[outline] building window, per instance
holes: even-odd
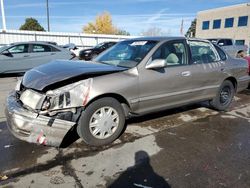
[[[221,26],[221,19],[216,19],[218,20],[214,20],[213,23],[213,29],[219,29]]]
[[[238,45],[244,45],[245,44],[245,40],[235,40],[235,44]]]
[[[233,43],[231,39],[222,39],[218,40],[218,45],[221,46],[228,46],[233,45]]]
[[[228,28],[233,27],[234,22],[234,18],[226,18],[225,21],[225,28]]]
[[[207,21],[203,21],[202,28],[202,30],[208,30],[209,28],[209,23],[211,22]]]
[[[242,16],[240,17],[239,17],[238,21],[238,25],[239,27],[243,26],[247,26],[248,22],[248,16]]]

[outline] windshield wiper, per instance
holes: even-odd
[[[103,61],[95,61],[95,62],[108,65],[113,66],[125,68],[129,68],[131,67],[124,66],[117,64],[118,65],[108,63]]]

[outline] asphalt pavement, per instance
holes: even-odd
[[[219,112],[209,109],[207,103],[198,104],[170,110],[129,120],[126,131],[120,138],[110,145],[103,147],[88,147],[80,139],[66,149],[60,149],[27,143],[14,138],[8,131],[3,111],[6,96],[10,90],[14,88],[16,80],[15,76],[7,78],[0,78],[0,187],[71,187],[100,188],[104,187],[119,188],[133,188],[141,187],[145,188],[178,187],[210,187],[250,187],[250,95],[250,91],[246,90],[236,96],[231,108],[226,112]]]

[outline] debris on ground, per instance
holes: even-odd
[[[5,176],[0,176],[0,181],[3,181],[8,179],[8,176],[4,175]]]
[[[218,184],[222,186],[224,187],[228,187],[227,186],[226,184],[221,182],[221,183]]]
[[[240,151],[242,149],[241,145],[242,147],[242,143],[238,143],[238,147]]]
[[[220,152],[221,151],[220,147],[217,146],[217,151]]]
[[[151,188],[153,187],[146,186],[139,184],[134,183],[133,185],[137,187],[144,188]]]
[[[239,174],[238,179],[239,181],[241,179],[242,175],[243,174]]]
[[[9,148],[13,146],[14,145],[5,145],[4,148]]]
[[[176,136],[178,134],[171,132],[166,132],[170,135],[172,135]]]
[[[55,176],[51,178],[50,181],[51,184],[64,184],[65,182],[63,178],[58,176]]]

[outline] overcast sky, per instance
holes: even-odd
[[[242,3],[250,2],[250,0],[105,0],[49,0],[51,31],[62,32],[81,32],[84,25],[89,22],[94,20],[97,14],[107,11],[111,13],[114,25],[131,33],[131,35],[137,35],[144,30],[144,31],[151,27],[159,27],[166,33],[170,35],[180,35],[180,30],[181,20],[184,19],[184,32],[187,30],[191,22],[195,17],[197,12],[203,10]],[[7,25],[7,29],[18,29],[27,17],[33,17],[37,19],[46,30],[46,0],[4,0],[5,6],[5,12]]]

